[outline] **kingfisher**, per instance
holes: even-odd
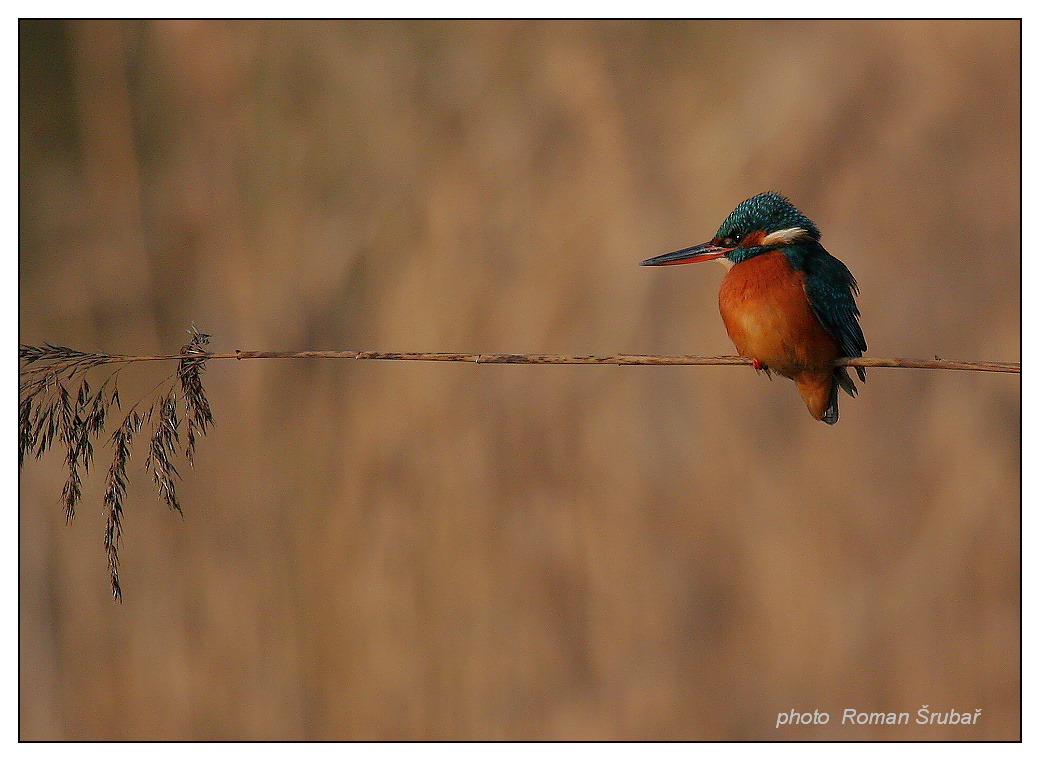
[[[861,356],[867,347],[858,320],[860,314],[855,301],[859,286],[848,268],[820,245],[820,230],[785,197],[775,192],[765,192],[743,201],[728,215],[712,241],[647,259],[641,265],[656,266],[719,260],[728,270],[719,290],[719,306],[724,325],[739,354],[750,359],[755,370],[772,371],[793,380],[812,418],[833,425],[838,419],[838,387],[855,397],[857,389],[845,367],[834,367],[835,359]],[[860,381],[866,381],[864,368],[856,367]]]

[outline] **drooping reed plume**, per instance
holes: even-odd
[[[117,378],[125,364],[118,365],[95,389],[86,377],[103,365],[124,361],[117,355],[82,352],[64,346],[20,346],[19,425],[19,467],[23,465],[27,455],[39,459],[58,441],[64,450],[68,474],[60,495],[68,522],[72,520],[82,496],[81,477],[92,465],[95,444],[101,437],[112,410],[122,411]],[[144,470],[150,473],[160,499],[172,509],[183,514],[176,493],[177,469],[172,461],[179,450],[181,426],[184,422],[187,442],[182,454],[192,464],[199,434],[204,435],[213,419],[201,380],[210,336],[191,326],[190,341],[180,349],[181,358],[176,374],[159,385],[162,390],[156,397],[133,404],[109,438],[113,454],[106,479],[103,500],[106,517],[104,540],[113,598],[121,601],[118,550],[122,534],[121,522],[128,479],[127,468],[136,435],[147,425],[150,435]],[[147,411],[138,411],[147,402]]]

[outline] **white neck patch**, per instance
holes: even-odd
[[[781,243],[791,243],[797,240],[810,237],[808,232],[802,228],[797,227],[775,231],[770,233],[763,238],[760,245],[773,245]]]

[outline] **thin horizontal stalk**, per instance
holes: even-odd
[[[304,359],[308,358],[337,359],[396,360],[471,362],[481,364],[569,364],[648,365],[751,365],[751,359],[738,356],[701,356],[679,355],[673,356],[626,354],[602,355],[565,355],[541,354],[363,351],[239,351],[232,353],[210,353],[140,356],[90,354],[91,363],[110,363],[193,359],[207,360],[230,359]],[[1021,363],[961,360],[858,357],[835,360],[835,366],[872,367],[888,367],[1015,373],[1021,373]],[[26,368],[22,372],[32,372],[38,368]]]

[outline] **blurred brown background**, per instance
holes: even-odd
[[[180,485],[183,521],[158,502],[135,451],[124,528],[122,605],[110,601],[102,542],[101,492],[111,450],[100,449],[75,522],[64,524],[60,450],[21,472],[20,726],[22,739],[712,739],[899,738],[1010,739],[1019,737],[1019,376],[877,368],[833,428],[811,420],[790,381],[768,381],[745,367],[475,366],[469,364],[274,360],[211,363],[204,378],[217,421]],[[212,348],[599,353],[733,354],[716,309],[721,267],[637,268],[640,259],[708,239],[736,203],[767,188],[784,192],[823,229],[823,243],[858,276],[869,355],[1019,360],[1020,29],[1017,22],[46,22],[20,24],[20,341],[124,353],[176,352],[192,322],[213,335]],[[125,409],[173,369],[136,366],[121,373]],[[843,709],[912,713],[909,727],[840,726]],[[915,726],[918,708],[983,712],[975,726]],[[775,729],[778,712],[829,711],[829,725]]]

